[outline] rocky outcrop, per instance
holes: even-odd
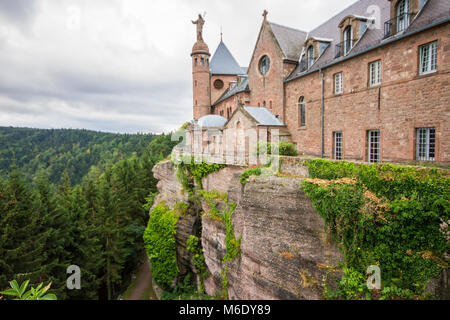
[[[338,250],[327,241],[322,220],[314,210],[311,202],[300,188],[301,178],[263,177],[251,177],[244,188],[239,181],[242,168],[230,166],[203,179],[202,183],[205,190],[216,190],[227,193],[229,201],[235,202],[237,206],[232,218],[236,238],[241,238],[241,254],[233,262],[228,264],[228,293],[230,299],[322,299],[323,281],[328,267],[337,263],[340,258]],[[222,291],[222,273],[224,269],[222,261],[226,253],[226,230],[223,223],[209,218],[205,215],[201,218],[201,211],[207,211],[207,208],[196,208],[193,213],[192,207],[190,212],[179,219],[176,238],[177,244],[177,261],[182,275],[193,269],[190,255],[186,248],[186,242],[190,234],[200,235],[205,259],[210,275],[204,282],[207,293],[213,295]],[[162,162],[153,169],[155,177],[159,180],[158,187],[159,194],[156,199],[156,203],[163,201],[172,208],[179,202],[189,202],[188,196],[178,181],[174,167],[170,162]]]
[[[250,177],[245,187],[240,184],[240,174],[243,168],[230,166],[203,179],[202,184],[204,189],[208,191],[216,190],[227,194],[229,202],[235,202],[237,206],[232,216],[232,221],[236,238],[241,238],[241,254],[231,263],[227,263],[228,295],[230,299],[257,300],[290,299],[322,299],[326,277],[341,260],[340,251],[328,240],[323,221],[314,209],[312,203],[303,191],[301,185],[307,170],[298,163],[283,159],[281,171],[288,177],[267,176]],[[163,201],[172,208],[179,202],[190,203],[190,211],[180,217],[176,236],[177,246],[177,260],[180,271],[180,277],[195,269],[192,264],[190,254],[186,249],[186,241],[191,234],[200,236],[209,277],[203,281],[208,295],[222,294],[222,285],[223,259],[226,253],[226,229],[224,223],[210,218],[202,213],[208,211],[207,203],[192,203],[177,179],[174,167],[169,161],[158,164],[153,170],[155,177],[159,180],[158,187],[159,194],[155,203]],[[429,282],[428,291],[446,299],[449,297],[448,272],[443,272],[442,277]],[[334,288],[336,283],[328,283]]]
[[[230,187],[229,199],[239,203],[232,219],[237,237],[242,237],[241,247],[242,253],[228,268],[229,293],[230,299],[259,299],[263,300],[282,299],[322,299],[323,282],[329,266],[335,265],[341,259],[337,248],[327,241],[322,220],[313,209],[312,204],[300,187],[301,179],[270,177],[251,177],[240,193]],[[225,254],[225,228],[219,222],[209,219],[203,219],[202,228],[202,242],[206,262],[212,276],[206,283],[206,289],[210,295],[221,287],[222,258]],[[231,181],[234,187],[236,181]]]
[[[155,204],[163,202],[172,209],[173,209],[178,202],[189,203],[188,193],[183,188],[176,176],[176,171],[173,165],[169,160],[158,164],[153,169],[154,177],[159,180],[157,187],[159,193],[155,199]],[[198,210],[193,208],[185,214],[180,215],[177,225],[176,241],[177,247],[177,264],[180,270],[180,279],[182,279],[188,272],[192,270],[191,257],[185,246],[190,235],[199,235],[201,224]]]

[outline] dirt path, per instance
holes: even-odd
[[[141,300],[145,293],[149,293],[150,300],[156,299],[156,296],[152,288],[152,275],[150,269],[150,265],[148,259],[145,259],[145,263],[142,264],[139,270],[136,281],[136,286],[130,295],[127,300]]]

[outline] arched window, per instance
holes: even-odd
[[[299,125],[300,127],[304,127],[306,124],[306,109],[305,100],[303,96],[299,98],[298,105],[299,113],[298,111],[299,119]]]
[[[310,68],[314,63],[314,49],[313,45],[312,45],[308,47],[307,54],[308,68]]]
[[[348,53],[351,49],[353,45],[353,33],[352,26],[350,25],[346,27],[344,31],[344,55],[348,54]]]
[[[409,4],[409,0],[400,0],[397,5],[397,32],[399,32],[403,31],[408,27],[409,23],[409,8],[410,8]]]
[[[270,109],[272,109],[272,101],[270,101]]]

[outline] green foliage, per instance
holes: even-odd
[[[259,167],[255,167],[246,170],[242,172],[240,178],[240,182],[242,185],[246,185],[248,180],[250,176],[260,176],[262,173],[262,169]]]
[[[294,144],[287,142],[281,142],[277,143],[265,142],[260,141],[257,145],[257,155],[259,155],[264,151],[265,151],[267,155],[271,155],[273,149],[277,150],[278,148],[278,155],[283,156],[298,156],[298,152],[295,147]]]
[[[189,210],[189,204],[184,202],[177,202],[174,206],[174,211],[176,212],[180,215],[185,216],[188,214]]]
[[[31,288],[30,290],[26,291],[29,283],[28,279],[19,286],[16,280],[12,280],[10,284],[11,289],[6,290],[0,292],[2,294],[14,297],[16,297],[12,300],[57,300],[56,294],[45,294],[50,289],[51,283],[50,283],[45,287],[43,287],[43,283],[41,283],[35,288]]]
[[[7,288],[9,279],[15,279],[20,282],[29,279],[31,283],[52,282],[52,291],[60,300],[73,299],[113,299],[123,290],[123,285],[137,266],[144,251],[143,235],[148,221],[148,213],[156,187],[157,180],[153,176],[152,169],[155,164],[169,154],[176,142],[172,142],[170,135],[160,135],[148,145],[145,135],[128,136],[135,144],[127,145],[130,151],[147,147],[125,160],[126,153],[116,155],[119,161],[104,166],[92,167],[82,179],[80,184],[72,185],[71,164],[82,171],[84,167],[68,162],[61,166],[57,179],[62,184],[56,185],[51,182],[45,172],[40,170],[33,179],[34,183],[22,177],[26,168],[19,169],[13,165],[7,177],[0,177],[0,289]],[[83,290],[70,290],[66,289],[67,267],[74,264],[79,265],[83,273]],[[42,146],[36,146],[38,151],[50,142],[44,141]],[[95,146],[91,146],[91,150],[86,152],[92,155]],[[73,131],[74,136],[78,137],[78,131]],[[69,136],[70,130],[63,133]],[[55,137],[60,133],[53,131]],[[36,135],[42,134],[37,130]],[[68,170],[62,171],[65,166]]]
[[[147,147],[157,136],[153,134],[116,134],[90,131],[86,130],[58,129],[36,129],[0,127],[0,175],[7,173],[14,162],[30,182],[35,177],[46,175],[51,183],[62,184],[62,172],[66,169],[72,184],[79,184],[84,176],[87,175],[93,165],[102,170],[122,159],[130,158],[135,152],[138,157],[144,153]]]
[[[339,283],[339,286],[336,292],[330,292],[328,296],[329,299],[335,299],[339,298],[349,300],[353,300],[370,299],[371,293],[366,283],[367,279],[363,273],[357,271],[352,268],[344,268],[343,271],[344,274],[342,278]]]
[[[353,163],[339,162],[330,161],[319,159],[315,159],[311,160],[305,160],[304,163],[308,168],[310,176],[313,178],[325,179],[332,180],[347,177],[355,177],[358,171],[358,165]]]
[[[192,253],[192,261],[195,267],[196,272],[199,276],[200,280],[200,291],[204,293],[204,285],[203,281],[207,274],[207,269],[203,252],[199,238],[191,234],[187,241],[187,251]]]
[[[222,280],[222,294],[225,300],[227,300],[229,299],[228,290],[229,286],[228,277],[228,266],[225,265],[225,266],[222,272],[221,270]]]
[[[237,256],[242,252],[240,247],[241,243],[241,239],[236,239],[234,232],[234,228],[231,220],[231,216],[234,211],[236,207],[236,203],[231,203],[228,210],[224,210],[223,217],[225,223],[226,231],[226,253],[223,259],[223,265],[228,261],[230,262],[234,260],[236,256]]]
[[[191,157],[191,162],[188,164],[182,163],[178,165],[177,177],[180,182],[185,190],[189,190],[192,189],[192,183],[188,180],[192,177],[199,187],[202,188],[202,179],[206,177],[210,174],[221,170],[227,166],[223,164],[207,163],[204,162],[200,163],[196,163],[193,157]]]
[[[219,204],[222,203],[227,203],[228,201],[227,195],[223,193],[223,194],[219,192],[216,190],[208,191],[210,192],[203,190],[199,190],[199,193],[201,196],[206,202],[209,208],[208,212],[207,213],[210,218],[217,221],[224,221],[224,217],[223,213],[219,208]]]
[[[228,287],[227,272],[228,268],[227,263],[232,262],[237,256],[241,254],[241,238],[237,239],[234,232],[234,227],[232,223],[232,215],[236,208],[236,203],[228,201],[227,195],[216,190],[210,192],[202,190],[199,192],[207,203],[209,208],[208,216],[213,219],[224,223],[226,231],[225,243],[226,247],[226,252],[223,258],[222,263],[224,269],[222,273],[223,281],[222,289],[224,297],[228,300],[228,295],[227,291]],[[223,209],[221,212],[218,205],[221,205]]]
[[[305,162],[313,178],[332,179],[351,177],[356,179],[354,183],[331,182],[326,185],[319,185],[312,182],[304,182],[303,188],[326,223],[326,227],[339,245],[344,257],[344,265],[350,270],[363,274],[369,265],[380,265],[383,288],[396,288],[396,292],[403,292],[402,296],[424,297],[427,280],[437,277],[443,269],[448,268],[448,261],[445,256],[449,246],[445,233],[449,229],[442,230],[443,222],[450,221],[450,201],[449,178],[443,173],[436,170],[418,170],[413,168],[388,165],[358,165],[320,160],[309,160]],[[343,292],[343,297],[351,297],[349,293]],[[386,298],[391,289],[386,289]],[[355,278],[347,276],[346,281]],[[345,281],[341,285],[349,285]]]
[[[144,234],[144,239],[146,251],[151,263],[154,278],[157,284],[164,288],[170,288],[174,279],[178,276],[179,270],[176,261],[176,244],[175,237],[177,225],[176,225],[179,218],[178,214],[171,210],[165,204],[157,204],[150,213],[150,219],[146,230]]]
[[[210,300],[215,298],[210,296],[209,296],[202,292],[197,292],[195,284],[190,273],[183,280],[182,282],[178,282],[174,289],[170,291],[163,291],[161,298],[161,300]]]

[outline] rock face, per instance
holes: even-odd
[[[232,219],[236,239],[241,238],[241,254],[231,263],[227,263],[228,293],[230,299],[241,299],[245,300],[304,299],[313,300],[322,299],[325,276],[341,259],[340,251],[327,240],[323,221],[315,211],[311,202],[300,187],[304,178],[297,178],[305,172],[305,168],[295,168],[300,164],[292,163],[281,168],[291,177],[287,178],[273,176],[265,177],[250,177],[244,188],[240,183],[240,174],[243,168],[230,166],[203,179],[202,184],[204,189],[208,191],[216,190],[228,194],[228,200],[237,204]],[[164,201],[172,208],[179,202],[191,203],[189,213],[180,216],[176,237],[177,245],[177,262],[180,269],[180,278],[194,269],[190,254],[186,249],[186,242],[191,234],[200,236],[205,259],[210,275],[204,282],[206,291],[210,296],[222,292],[222,274],[224,267],[222,260],[226,253],[226,229],[223,222],[214,220],[201,213],[209,209],[193,205],[177,179],[174,167],[170,162],[164,162],[157,165],[153,170],[155,177],[159,179],[158,188],[159,194],[154,203]],[[429,283],[429,291],[449,300],[448,273],[444,272],[441,278]]]
[[[159,180],[157,186],[159,194],[155,199],[155,203],[165,202],[172,210],[177,202],[181,202],[188,203],[189,201],[187,192],[184,191],[176,176],[176,171],[173,165],[169,160],[156,165],[153,169],[154,177]],[[200,224],[200,220],[198,212],[189,212],[185,215],[181,215],[178,221],[177,226],[176,240],[177,248],[177,263],[180,270],[180,279],[192,269],[190,253],[186,249],[187,240],[192,233],[194,235],[199,234]]]
[[[301,179],[270,177],[251,177],[244,188],[239,182],[241,167],[228,167],[218,172],[211,174],[202,181],[204,189],[210,191],[214,189],[228,194],[229,201],[237,202],[237,206],[232,218],[236,238],[241,238],[241,255],[228,265],[229,299],[322,299],[323,279],[327,271],[326,267],[337,263],[340,258],[338,250],[326,240],[323,223],[321,219],[314,210],[311,203],[300,187]],[[227,230],[222,222],[213,220],[205,216],[200,220],[200,212],[181,217],[178,223],[177,236],[177,261],[183,275],[191,268],[190,255],[186,250],[186,241],[190,234],[200,234],[200,229],[205,261],[211,276],[205,280],[205,288],[208,294],[213,295],[221,292],[223,267],[222,260],[226,252],[225,236]],[[163,162],[154,168],[155,177],[159,179],[158,188],[160,194],[155,201],[165,201],[172,208],[178,201],[189,202],[188,198],[177,179],[173,165],[169,162]]]
[[[322,299],[323,281],[327,271],[327,267],[336,264],[340,258],[338,250],[327,241],[322,220],[313,209],[312,204],[300,188],[301,179],[270,177],[251,177],[240,193],[230,186],[229,198],[239,204],[232,218],[237,238],[242,237],[241,247],[242,253],[228,268],[229,293],[230,299],[258,299],[262,300],[283,299]],[[205,259],[212,276],[205,285],[210,295],[220,289],[221,283],[222,259],[225,254],[225,227],[218,222],[203,218],[202,241]],[[239,181],[236,176],[230,182],[234,188]]]

